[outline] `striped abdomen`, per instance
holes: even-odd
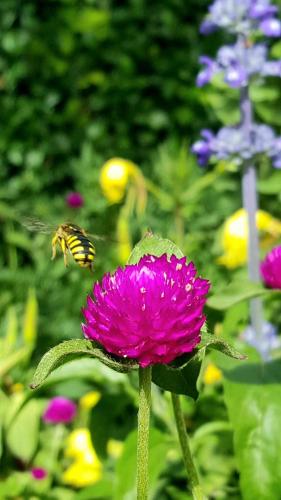
[[[92,268],[92,264],[94,260],[95,254],[95,249],[93,245],[89,239],[83,233],[79,233],[75,232],[75,233],[69,235],[66,242],[68,248],[76,262],[82,267],[87,267]]]

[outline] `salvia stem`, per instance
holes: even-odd
[[[149,425],[150,419],[151,397],[151,367],[141,368],[140,366],[139,371],[139,400],[138,423],[137,455],[137,500],[147,500],[148,496],[148,487],[149,486],[148,473],[149,437]]]
[[[248,274],[251,281],[256,282],[260,282],[259,261],[259,243],[258,232],[256,222],[256,213],[258,209],[258,203],[256,175],[255,165],[251,162],[245,162],[242,177],[242,189],[243,205],[247,213],[248,219]],[[252,104],[250,99],[248,86],[241,88],[241,95],[240,104],[242,123],[245,136],[250,136],[253,123],[253,116]],[[256,335],[257,339],[261,340],[262,336],[263,317],[262,306],[262,302],[260,298],[255,298],[250,301],[250,313],[251,323]],[[241,44],[246,42],[240,39]]]
[[[181,407],[180,401],[180,397],[175,393],[171,393],[173,407],[179,440],[182,452],[184,462],[191,491],[194,500],[204,500],[204,496],[200,485],[199,480],[198,474],[193,460],[190,448],[189,439],[186,429],[183,413]]]

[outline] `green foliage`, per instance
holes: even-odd
[[[280,449],[279,416],[281,411],[280,392],[280,360],[263,365],[251,364],[244,364],[226,373],[225,384],[225,397],[230,419],[234,429],[234,443],[240,475],[240,482],[243,499],[250,500],[254,497],[266,500],[267,499],[277,500],[280,495],[280,484],[281,480],[280,471]]]

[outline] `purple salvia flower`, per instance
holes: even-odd
[[[205,129],[201,131],[201,133],[202,139],[200,140],[195,142],[191,148],[191,150],[197,157],[197,158],[199,165],[203,167],[207,165],[212,154],[211,142],[214,136],[214,135],[210,130],[206,129]]]
[[[207,19],[201,23],[199,30],[200,34],[207,35],[208,35],[212,33],[217,30],[217,25]]]
[[[269,361],[271,358],[271,352],[275,349],[280,348],[281,344],[280,339],[277,333],[277,328],[272,324],[268,322],[264,322],[262,328],[262,335],[260,339],[257,336],[253,327],[249,325],[245,330],[242,335],[242,339],[251,346],[255,348],[260,354],[263,361]]]
[[[51,399],[48,404],[46,408],[42,417],[43,421],[46,423],[56,424],[61,423],[69,423],[75,418],[77,409],[76,404],[72,401],[62,396],[58,396]]]
[[[225,74],[224,80],[230,87],[235,88],[241,88],[241,87],[246,85],[248,80],[247,78],[247,74],[245,70],[239,63],[236,63],[231,65],[226,69]]]
[[[211,79],[215,71],[215,63],[212,59],[207,56],[201,56],[199,59],[200,64],[202,64],[205,66],[199,73],[196,80],[196,84],[199,88],[210,82]]]
[[[249,10],[249,16],[253,19],[263,19],[267,17],[270,17],[278,12],[278,8],[274,5],[270,5],[270,2],[267,0],[255,0],[257,1],[252,1]]]
[[[265,284],[270,288],[277,289],[281,289],[281,245],[272,249],[267,255],[261,264],[260,269],[262,278]]]
[[[281,23],[278,19],[271,17],[272,18],[267,18],[262,21],[259,26],[260,30],[267,36],[272,37],[280,37],[281,35]]]
[[[93,297],[88,297],[87,305],[83,312],[87,323],[82,326],[85,337],[96,341],[102,345],[107,351],[120,357],[136,359],[142,368],[157,363],[163,364],[168,363],[181,355],[192,351],[200,341],[200,331],[205,321],[203,310],[210,285],[208,281],[196,276],[197,272],[193,263],[187,264],[185,257],[180,259],[173,255],[169,257],[165,254],[160,257],[149,255],[143,256],[137,265],[127,265],[124,269],[118,268],[113,275],[107,274],[103,277],[102,282],[94,284]]]

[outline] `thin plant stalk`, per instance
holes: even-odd
[[[204,496],[200,485],[199,478],[193,459],[192,454],[190,448],[189,438],[186,429],[183,413],[181,407],[180,401],[180,397],[175,393],[171,393],[173,407],[179,440],[182,452],[183,458],[190,487],[192,495],[194,500],[204,500]]]
[[[137,500],[147,500],[148,496],[149,481],[148,472],[149,442],[149,427],[150,419],[151,397],[151,366],[144,368],[139,367],[139,401],[138,424],[137,456]]]
[[[258,209],[258,199],[257,192],[256,171],[255,166],[252,162],[245,162],[242,177],[242,191],[243,205],[246,211],[248,219],[248,273],[250,280],[257,283],[260,281],[259,264],[259,243],[258,232],[256,222],[256,213]],[[253,115],[252,104],[250,99],[248,86],[244,86],[241,90],[240,106],[241,112],[241,124],[243,128],[245,136],[248,136],[251,141],[250,135],[253,122]],[[257,339],[261,340],[262,334],[263,317],[262,302],[260,298],[255,298],[250,301],[250,313],[251,323],[256,335]],[[246,44],[247,40],[241,36],[240,39],[240,44]]]

